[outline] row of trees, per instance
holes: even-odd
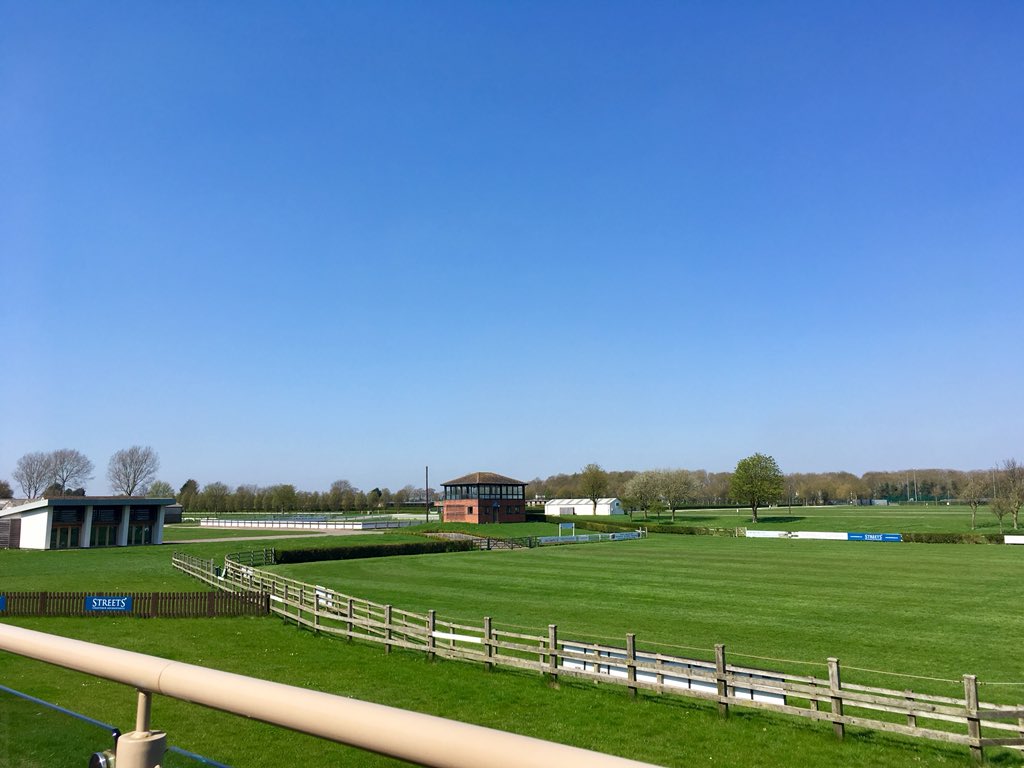
[[[709,479],[708,473],[683,469],[660,469],[633,473],[621,483],[621,492],[614,494],[622,499],[625,506],[631,513],[638,509],[650,514],[669,510],[674,523],[677,509],[697,503],[702,492],[706,492]],[[714,488],[715,492],[721,492],[724,497],[751,507],[753,523],[758,522],[757,512],[760,506],[778,500],[784,492],[784,477],[773,457],[756,454],[740,461],[734,472],[728,474],[727,487]],[[596,509],[598,499],[604,497],[612,486],[613,478],[597,464],[592,463],[585,466],[578,475],[577,498],[590,498]]]
[[[12,476],[26,498],[85,495],[85,483],[93,478],[94,464],[86,455],[76,449],[64,448],[46,452],[30,452],[19,458]],[[159,457],[151,447],[134,446],[118,451],[109,459],[107,477],[114,495],[144,495],[155,479],[159,466]],[[5,491],[8,498],[13,495],[10,485],[4,482],[0,491]]]
[[[754,523],[760,506],[773,503],[822,504],[869,499],[932,501],[958,500],[971,506],[973,527],[979,505],[988,504],[1001,523],[1006,516],[1018,530],[1020,509],[1024,506],[1024,467],[1013,458],[990,470],[969,471],[926,469],[866,473],[860,477],[848,472],[783,474],[772,456],[757,453],[740,461],[732,472],[679,469],[657,469],[641,471],[606,471],[597,464],[588,464],[576,473],[537,478],[529,482],[529,495],[541,498],[589,498],[596,504],[598,497],[621,497],[628,509],[655,512],[670,510],[674,519],[677,508],[737,504],[751,507]],[[429,489],[408,485],[397,491],[379,487],[364,492],[346,480],[336,480],[326,492],[297,490],[291,483],[265,487],[249,484],[231,488],[218,481],[201,488],[196,480],[190,479],[176,492],[170,484],[156,479],[160,458],[151,447],[134,446],[115,452],[108,464],[107,477],[114,494],[177,498],[187,510],[217,512],[272,511],[352,511],[425,502]],[[27,498],[85,494],[84,483],[92,478],[94,463],[76,449],[24,454],[18,461],[13,477]],[[0,498],[12,496],[10,484],[0,481]],[[436,489],[430,488],[430,500],[439,499]]]
[[[394,492],[387,488],[374,488],[368,491],[361,490],[346,480],[334,481],[327,492],[297,490],[293,484],[281,484],[263,487],[250,484],[237,486],[233,489],[221,482],[213,482],[201,487],[195,479],[188,479],[175,496],[187,511],[218,513],[245,512],[250,511],[273,512],[357,511],[410,504],[423,504],[427,495],[425,488],[408,485]],[[436,489],[429,488],[431,502],[439,498]]]
[[[998,484],[999,474],[1004,467],[1000,466],[989,470],[915,469],[892,471],[872,471],[859,476],[849,472],[795,473],[784,474],[784,488],[778,500],[798,505],[825,505],[833,503],[849,503],[857,500],[882,499],[893,503],[911,501],[935,503],[964,498],[964,491],[971,482],[988,483],[988,492],[985,498],[996,498],[993,486]],[[737,500],[732,497],[732,472],[713,472],[697,469],[688,471],[696,488],[688,504],[711,506],[723,505]],[[556,474],[544,479],[537,477],[530,481],[528,493],[543,498],[591,498],[586,489],[586,466],[580,472],[572,474]],[[642,473],[635,471],[606,471],[605,495],[623,498],[630,496],[625,486],[635,476]]]

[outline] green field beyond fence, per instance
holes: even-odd
[[[586,643],[621,647],[630,632],[642,652],[712,660],[715,643],[724,643],[730,664],[828,679],[827,657],[839,657],[844,683],[963,698],[963,674],[978,675],[980,700],[1011,708],[1024,700],[1024,669],[1013,644],[1022,631],[1024,547],[899,545],[655,535],[640,542],[306,563],[270,568],[282,576],[419,614],[433,609],[445,621],[477,627],[489,615],[498,630],[545,638],[549,624]],[[536,672],[486,671],[482,665],[429,663],[422,652],[382,653],[380,645],[339,642],[267,618],[171,619],[11,618],[4,621],[45,631],[473,722],[680,768],[704,764],[813,768],[824,765],[864,768],[969,765],[966,748],[849,728],[846,741],[834,741],[830,725],[736,707],[729,721],[718,720],[715,704],[644,693],[631,700],[621,689],[561,678],[555,691]],[[0,551],[0,586],[9,590],[198,591],[209,587],[171,568],[169,546],[53,552]],[[175,734],[181,746],[233,765],[271,768],[301,754],[307,763],[398,768],[393,760],[360,754],[184,703],[157,701],[153,722]],[[0,682],[117,725],[132,723],[135,698],[122,688],[9,655],[0,655]],[[52,735],[36,718],[6,719],[0,711],[0,747],[6,723],[17,723],[18,738],[48,741]],[[174,547],[218,563],[245,544],[210,542]],[[406,534],[317,538],[317,546],[361,545],[414,538]],[[993,747],[985,756],[999,766],[1024,766],[1020,753]],[[305,550],[312,541],[283,538],[253,545]],[[78,754],[39,765],[74,764]]]
[[[219,589],[268,595],[272,612],[314,632],[382,644],[388,654],[395,648],[422,652],[432,659],[438,657],[481,663],[489,669],[503,667],[538,672],[553,681],[566,677],[626,687],[633,697],[641,690],[714,701],[723,717],[736,705],[831,723],[836,736],[843,738],[848,726],[967,746],[975,762],[982,761],[984,747],[1003,746],[1024,747],[1024,707],[1000,705],[980,699],[977,676],[961,675],[961,696],[938,695],[844,682],[839,659],[829,657],[825,677],[786,671],[784,659],[772,659],[773,667],[729,664],[724,644],[716,644],[713,659],[663,653],[652,647],[640,650],[635,633],[627,632],[623,644],[595,643],[560,634],[557,624],[549,624],[545,634],[532,634],[497,627],[489,615],[478,624],[443,619],[434,610],[418,613],[339,592],[329,587],[288,578],[259,566],[273,563],[273,552],[267,549],[229,556],[221,572],[213,562],[175,552],[173,566]]]
[[[770,530],[958,533],[971,531],[971,512],[968,506],[939,504],[931,505],[914,505],[864,506],[843,505],[814,507],[778,505],[760,508],[757,528]],[[732,528],[752,526],[750,509],[732,507],[713,510],[678,510],[675,514],[675,525]],[[999,523],[986,506],[979,506],[976,518],[976,532],[993,534],[1000,533]],[[667,511],[654,516],[636,511],[632,516],[634,522],[641,523],[672,524],[672,515]],[[1011,521],[1007,516],[1002,523],[1006,532],[1012,532]]]

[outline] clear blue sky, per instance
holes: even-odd
[[[980,468],[1024,452],[1024,4],[1017,2],[279,2],[0,2],[0,480],[26,451],[78,447],[98,466],[89,492],[106,492],[105,466],[113,451],[136,443],[156,448],[168,482],[281,483],[315,491],[342,477],[363,488],[420,484],[427,463],[434,483],[474,470],[492,470],[527,479],[599,463],[612,470],[676,466],[722,471],[756,450],[774,455],[785,472],[929,467]]]

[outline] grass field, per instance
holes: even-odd
[[[298,564],[271,568],[291,577],[415,611],[437,610],[441,617],[479,624],[485,614],[500,624],[527,627],[543,635],[549,623],[556,623],[562,636],[623,641],[626,632],[637,633],[638,642],[710,650],[716,642],[726,643],[730,652],[817,663],[823,671],[826,657],[837,656],[850,666],[952,679],[971,672],[984,680],[1024,680],[1024,666],[1006,644],[1022,627],[1019,607],[1024,599],[1024,551],[1002,546],[930,545],[735,539],[654,535],[645,540],[435,558],[429,557]]]
[[[164,543],[191,541],[205,539],[234,538],[251,538],[256,537],[279,538],[286,532],[281,531],[252,529],[201,527],[196,525],[183,524],[165,525],[164,534]],[[287,530],[287,535],[295,537],[319,535],[320,531]]]
[[[778,530],[858,531],[871,532],[929,532],[944,533],[967,532],[971,530],[969,507],[954,505],[908,505],[904,506],[854,506],[792,507],[780,506],[760,509],[758,528]],[[740,527],[752,527],[750,509],[734,508],[711,510],[677,510],[675,520],[678,525],[733,528]],[[981,506],[976,517],[976,533],[999,533],[998,521],[985,506]],[[634,514],[634,522],[671,523],[671,515],[667,513],[648,516],[639,512]],[[1011,533],[1011,521],[1008,517],[1003,520],[1005,530]]]
[[[482,552],[278,566],[291,576],[411,610],[436,609],[442,616],[475,623],[488,614],[499,624],[542,629],[555,622],[563,635],[617,640],[634,631],[642,648],[653,642],[706,649],[724,641],[734,662],[772,667],[780,663],[741,657],[739,653],[809,662],[793,671],[822,670],[825,656],[840,656],[848,680],[924,690],[941,683],[869,675],[848,669],[862,667],[952,679],[969,671],[990,682],[1024,681],[1014,642],[1020,633],[1022,551],[1009,547],[812,542],[653,536],[649,540],[500,552]],[[513,672],[488,673],[470,664],[431,662],[415,652],[385,656],[379,647],[319,638],[273,619],[157,620],[107,619],[8,619],[15,624],[594,748],[672,767],[708,763],[751,766],[843,766],[969,765],[967,750],[852,730],[845,743],[834,742],[829,726],[739,710],[728,721],[719,721],[712,707],[669,697],[643,696],[631,702],[622,689],[564,682],[553,692],[539,677]],[[290,750],[299,750],[307,764],[390,765],[394,762],[158,697],[153,720],[172,734],[172,743],[238,766],[291,764]],[[198,589],[202,586],[169,568],[172,546],[105,550],[31,553],[0,551],[0,582],[4,589]],[[135,698],[128,689],[12,656],[0,655],[0,682],[125,727],[132,721]],[[11,765],[73,764],[73,760],[34,757],[10,752],[37,719],[5,713],[0,719],[0,765],[7,749]],[[182,544],[179,548],[206,558],[264,542]],[[317,545],[380,543],[411,535],[316,538]],[[983,699],[1024,699],[1024,688],[982,687]],[[1024,765],[1018,754],[990,749],[988,758],[998,765]],[[281,539],[277,548],[307,548],[313,541]],[[50,741],[43,726],[36,742]]]

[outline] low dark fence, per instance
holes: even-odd
[[[238,593],[219,591],[207,592],[145,593],[123,592],[57,592],[41,591],[0,593],[0,616],[44,616],[63,617],[112,616],[148,618],[184,618],[258,616],[269,614],[269,596],[256,593]]]

